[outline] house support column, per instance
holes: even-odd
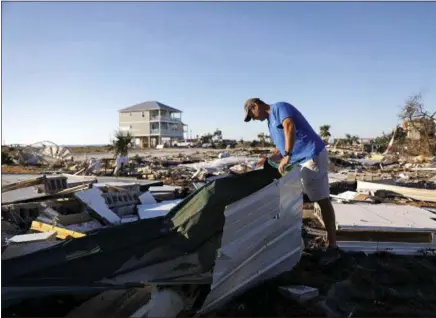
[[[160,138],[161,132],[161,111],[159,108],[158,113],[159,122],[158,123],[159,127],[159,131],[158,144],[161,144],[161,136]]]
[[[143,149],[145,148],[145,142],[146,144],[145,137],[140,137],[140,148]]]

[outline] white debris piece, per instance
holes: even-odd
[[[57,232],[56,231],[52,231],[50,232],[46,232],[29,234],[17,235],[13,236],[7,241],[12,244],[20,244],[27,243],[44,241],[49,240],[54,240],[56,237]]]
[[[409,180],[410,179],[409,175],[408,175],[404,173],[400,173],[399,176],[399,178],[405,180]]]
[[[115,166],[114,175],[117,175],[119,170],[123,167],[121,166],[127,166],[129,161],[128,156],[124,156],[118,155],[116,158],[115,162]]]
[[[212,161],[195,163],[190,164],[186,164],[180,165],[197,170],[203,168],[210,172],[215,172],[224,168],[228,166],[231,166],[243,163],[251,166],[259,161],[259,158],[255,157],[239,157],[233,156],[235,157],[230,157],[218,159]]]
[[[185,305],[184,299],[179,293],[172,289],[168,289],[158,290],[154,287],[151,297],[150,301],[145,305],[139,308],[130,318],[160,317],[164,318],[167,317],[175,317],[184,309]]]
[[[139,196],[139,201],[140,199],[141,204],[150,204],[157,203],[157,202],[151,193],[152,192],[147,191]]]
[[[230,153],[228,152],[223,152],[219,154],[218,157],[220,159],[230,157]]]
[[[99,229],[105,227],[98,222],[99,221],[93,220],[92,221],[80,223],[81,224],[73,224],[66,226],[61,226],[76,232],[85,233],[94,230]]]
[[[179,186],[164,185],[162,186],[152,186],[149,188],[149,192],[172,192],[181,189],[181,187]]]
[[[315,288],[307,286],[301,285],[294,285],[292,286],[287,286],[279,287],[280,292],[284,295],[300,303],[303,303],[316,297],[319,295],[319,290]]]
[[[136,185],[137,185],[137,183],[131,182],[114,181],[112,182],[103,182],[95,183],[94,182],[93,187],[98,187],[98,188],[110,186],[108,187],[121,187],[119,188],[126,187],[132,187]]]
[[[341,200],[349,201],[354,200],[357,194],[357,192],[351,191],[347,191],[342,193],[341,193],[337,195],[331,195],[331,197]]]
[[[246,165],[247,164],[240,164],[233,166],[229,168],[231,172],[232,171],[234,173],[240,174],[249,172],[254,170],[254,167]]]
[[[372,204],[373,200],[369,198],[369,195],[352,191],[347,191],[336,195],[331,194],[330,197],[334,199],[339,202],[363,202],[365,201]]]
[[[165,201],[160,203],[148,204],[139,205],[138,208],[138,214],[140,219],[146,219],[160,217],[164,216],[174,207],[182,201],[183,200],[172,200],[168,201]]]
[[[101,191],[96,188],[91,188],[91,189],[79,191],[75,193],[75,196],[86,205],[98,214],[105,220],[111,224],[117,224],[121,222],[121,220],[119,216],[111,210],[108,207],[105,201],[101,195]]]
[[[102,163],[100,159],[92,158],[89,161],[88,168],[85,170],[89,173],[92,173],[101,169]]]
[[[329,183],[334,183],[343,181],[347,180],[347,175],[342,174],[338,173],[328,173]]]

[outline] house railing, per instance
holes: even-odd
[[[150,132],[152,134],[159,134],[164,135],[162,134],[171,135],[183,135],[183,130],[163,129],[151,129]]]
[[[182,119],[168,116],[151,116],[150,119],[150,121],[163,121],[176,122],[180,122],[181,120]]]

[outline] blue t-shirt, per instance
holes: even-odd
[[[291,156],[291,164],[298,162],[303,163],[315,157],[325,148],[325,144],[300,112],[291,104],[284,102],[279,102],[271,105],[270,114],[268,120],[268,124],[270,135],[272,140],[283,156],[285,152],[285,138],[282,123],[286,118],[290,118],[294,121],[296,133],[294,147]]]

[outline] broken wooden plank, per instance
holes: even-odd
[[[436,255],[436,244],[432,243],[415,243],[393,242],[382,242],[346,241],[340,242],[338,241],[337,243],[340,249],[346,252],[363,252],[368,254],[384,252],[387,252],[399,255],[421,255],[425,254]]]
[[[86,234],[58,227],[40,222],[36,221],[32,221],[31,229],[36,231],[43,232],[50,232],[54,231],[57,233],[56,237],[62,239],[66,239],[70,237],[73,238],[79,238],[85,236],[86,236]]]
[[[357,192],[364,192],[368,191],[372,192],[376,191],[383,190],[395,193],[417,200],[432,202],[436,202],[436,190],[423,189],[406,187],[385,184],[372,182],[358,181],[357,184]]]
[[[19,189],[33,186],[38,185],[44,183],[46,179],[45,175],[42,176],[30,179],[24,180],[9,184],[2,184],[1,189],[1,193]]]

